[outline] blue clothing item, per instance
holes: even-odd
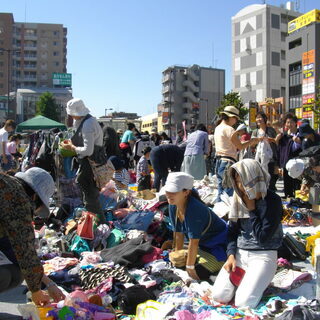
[[[281,246],[283,235],[281,220],[283,214],[283,210],[281,198],[277,194],[272,191],[268,190],[266,197],[263,199],[256,200],[256,206],[255,210],[249,212],[249,218],[242,218],[237,220],[237,222],[229,222],[229,231],[228,238],[229,242],[227,248],[227,255],[235,255],[237,247],[244,250],[276,250]]]
[[[121,143],[129,143],[129,141],[133,141],[136,140],[136,139],[132,131],[130,130],[126,130],[123,135],[121,141]]]
[[[196,130],[196,131],[192,133],[188,136],[186,148],[184,155],[190,155],[207,154],[209,149],[209,145],[208,134],[205,132],[200,130]]]
[[[233,188],[223,188],[222,182],[227,165],[231,162],[230,161],[222,160],[223,159],[218,159],[216,163],[216,174],[218,182],[218,193],[216,201],[217,202],[221,201],[221,198],[220,198],[223,192],[225,192],[230,196],[234,195],[233,194]]]
[[[205,204],[193,197],[190,197],[186,209],[184,221],[181,223],[179,219],[176,219],[176,206],[172,205],[169,205],[169,214],[172,226],[175,232],[181,232],[185,234],[189,239],[200,239],[199,245],[203,245],[206,246],[206,242],[217,236],[222,233],[224,233],[227,227],[225,221],[221,219],[205,205]],[[209,223],[209,214],[211,214],[211,224],[210,226],[204,235],[202,235],[203,232],[207,227]]]

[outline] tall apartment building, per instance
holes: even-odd
[[[60,85],[58,86],[54,85],[53,76],[54,73],[66,73],[67,69],[67,29],[61,24],[29,23],[15,22],[12,13],[0,13],[0,95],[6,95],[10,92],[14,92],[20,88],[43,88],[64,87]]]
[[[314,101],[316,97],[316,93],[319,92],[320,78],[320,64],[317,62],[320,61],[320,10],[312,10],[294,20],[289,22],[288,26],[289,34],[286,43],[288,49],[287,54],[287,71],[289,76],[287,82],[287,93],[286,97],[290,111],[296,114],[298,118],[306,118],[313,122],[314,127],[318,129],[315,121],[313,112],[310,110],[310,106]]]
[[[193,65],[189,67],[175,65],[170,67],[163,71],[162,84],[162,103],[158,111],[162,117],[162,123],[166,131],[174,135],[178,129],[182,127],[182,123],[184,120],[188,129],[190,125],[199,123],[210,124],[217,108],[219,106],[225,92],[225,70],[213,68],[201,67],[197,65]],[[171,122],[171,131],[170,129]]]
[[[285,97],[286,93],[286,56],[287,52],[286,48],[287,26],[288,22],[298,17],[300,13],[293,10],[293,3],[288,1],[286,8],[273,6],[265,4],[255,4],[247,6],[238,12],[232,19],[232,48],[233,90],[239,92],[244,103],[251,101],[263,102],[266,98],[272,98]]]

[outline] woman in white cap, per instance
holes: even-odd
[[[34,229],[32,225],[33,215],[40,212],[49,214],[49,199],[53,195],[55,188],[54,182],[50,174],[41,168],[34,167],[24,172],[19,172],[14,177],[0,173],[0,201],[1,205],[0,216],[0,292],[6,291],[19,285],[24,279],[32,295],[32,300],[38,305],[44,305],[48,303],[50,299],[49,295],[56,301],[64,300],[64,295],[49,278],[45,277],[42,265],[38,257],[34,246],[35,240],[34,233]],[[43,282],[47,287],[49,294],[40,289]]]
[[[216,150],[216,173],[218,181],[218,195],[216,201],[218,203],[221,199],[221,195],[224,191],[230,196],[232,195],[233,191],[230,180],[225,173],[231,165],[237,161],[237,150],[241,150],[246,148],[257,143],[258,139],[257,138],[251,139],[245,142],[241,142],[238,137],[237,133],[233,127],[238,121],[240,119],[239,114],[239,109],[233,106],[226,106],[220,115],[219,125],[215,128],[214,138]]]
[[[234,298],[234,302],[237,307],[244,307],[255,308],[258,304],[264,291],[271,281],[275,274],[277,267],[277,249],[281,246],[283,235],[281,220],[283,213],[282,202],[280,197],[268,188],[270,177],[267,171],[263,168],[259,162],[253,159],[244,159],[232,165],[228,173],[231,178],[235,192],[233,196],[231,208],[229,214],[228,246],[227,251],[228,259],[219,273],[212,289],[213,293],[211,297],[216,301],[223,303],[228,303]]]
[[[87,210],[98,215],[101,224],[105,220],[99,200],[99,190],[96,184],[91,166],[88,157],[92,158],[96,150],[100,150],[101,153],[104,153],[103,147],[103,131],[96,118],[90,115],[89,110],[81,99],[75,98],[67,102],[67,114],[73,118],[76,131],[72,138],[70,143],[64,145],[64,148],[75,151],[79,164],[79,169],[77,173],[77,182],[78,182],[82,192],[84,205]]]
[[[194,177],[184,172],[173,172],[168,175],[164,188],[169,205],[169,214],[174,233],[174,251],[183,249],[185,235],[189,241],[186,265],[186,269],[190,277],[199,281],[199,277],[195,266],[199,247],[204,251],[210,254],[212,260],[216,263],[220,262],[219,268],[221,267],[226,258],[225,247],[227,240],[227,227],[226,223],[207,207],[200,199],[199,194],[193,189]]]

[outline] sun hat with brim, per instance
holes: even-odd
[[[219,113],[224,114],[225,114],[229,117],[235,117],[239,119],[240,118],[239,115],[239,111],[236,107],[232,106],[226,106],[222,112]]]
[[[37,167],[33,167],[24,172],[19,172],[15,174],[15,177],[20,178],[30,186],[39,197],[47,209],[49,209],[49,201],[53,194],[55,190],[55,184],[50,174],[46,171],[42,169]]]
[[[174,192],[179,192],[185,189],[190,190],[193,188],[194,179],[193,176],[183,172],[172,172],[174,173],[169,173],[164,188],[163,186],[164,191],[169,192],[176,193]]]
[[[288,174],[291,178],[295,179],[302,175],[305,165],[304,166],[304,161],[301,159],[292,159],[287,162],[286,167]]]
[[[73,99],[72,99],[67,102],[67,106],[66,111],[68,115],[73,116],[85,116],[90,113],[90,111],[85,105],[82,99],[75,98]]]
[[[248,127],[244,124],[241,124],[237,127],[236,131],[246,130],[247,128]]]

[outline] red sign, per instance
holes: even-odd
[[[315,98],[315,94],[314,93],[312,94],[303,95],[302,100],[302,104],[304,105],[313,103]]]
[[[198,103],[192,103],[192,108],[195,109],[199,109],[200,108],[200,104]]]
[[[167,124],[169,121],[169,112],[163,112],[162,115],[162,122],[163,124]]]

